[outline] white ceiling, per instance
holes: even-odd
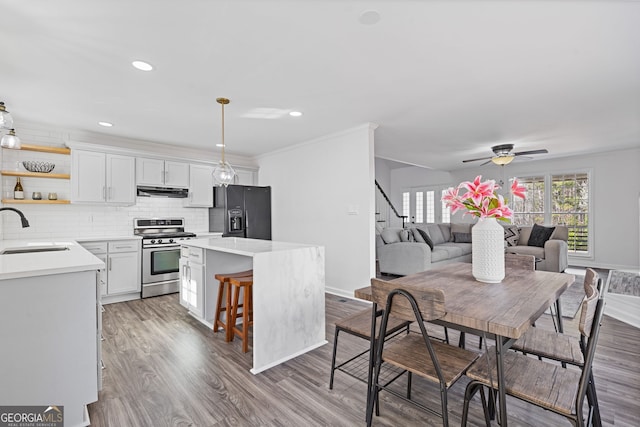
[[[220,137],[220,108],[214,98],[223,96],[232,99],[225,112],[227,152],[240,155],[255,156],[371,121],[379,125],[375,132],[376,156],[443,170],[462,168],[461,159],[491,155],[492,144],[515,143],[515,151],[547,148],[549,152],[538,159],[640,146],[640,1],[462,1],[238,0],[22,1],[0,0],[0,98],[13,115],[18,136],[21,121],[49,123],[62,127],[213,150]],[[139,58],[156,66],[153,72],[139,72],[129,64]],[[372,10],[380,13],[377,25],[361,24],[361,14]],[[259,109],[274,109],[280,118],[254,118]],[[115,123],[109,130],[96,125],[99,120]],[[298,119],[285,114],[293,109],[305,113]]]

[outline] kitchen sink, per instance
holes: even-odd
[[[69,250],[69,247],[65,245],[44,245],[38,246],[32,245],[34,246],[11,247],[0,251],[0,255],[19,254],[30,253],[49,252],[62,251]]]

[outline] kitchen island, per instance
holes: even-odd
[[[319,246],[272,241],[229,237],[225,238],[195,239],[182,242],[181,273],[181,303],[187,307],[192,315],[209,327],[213,326],[218,290],[218,281],[214,279],[214,274],[235,272],[253,269],[253,367],[250,372],[256,374],[325,344],[325,294],[324,248]],[[225,340],[221,333],[219,339]]]
[[[64,426],[88,426],[89,420],[86,405],[98,400],[98,390],[101,386],[100,351],[101,314],[96,271],[104,267],[104,263],[73,241],[41,242],[13,241],[0,241],[0,344],[0,405],[44,406],[43,410],[52,405],[64,406]]]

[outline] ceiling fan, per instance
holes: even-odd
[[[512,153],[514,146],[513,144],[503,144],[499,145],[496,145],[491,148],[495,155],[495,156],[463,160],[463,163],[484,160],[489,160],[481,165],[491,162],[495,164],[503,166],[510,163],[516,156],[520,156],[536,154],[543,154],[548,153],[548,149],[542,149],[525,151]]]

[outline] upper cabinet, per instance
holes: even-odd
[[[189,171],[189,195],[184,204],[185,207],[213,207],[213,178],[212,174],[214,168],[210,166],[191,164]]]
[[[127,156],[82,150],[73,150],[72,154],[71,195],[71,203],[102,203],[116,205],[135,205],[135,158]]]
[[[142,158],[138,157],[136,160],[136,184],[146,186],[160,186],[164,187],[189,188],[189,164],[187,163],[148,158]]]
[[[234,184],[241,185],[256,185],[254,179],[254,171],[235,168],[236,175],[234,180]]]

